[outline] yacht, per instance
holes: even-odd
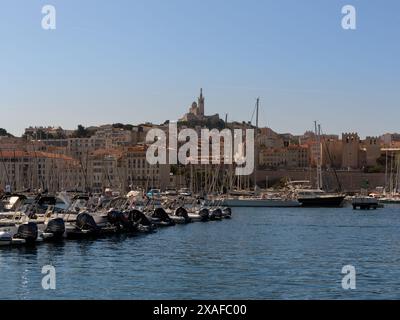
[[[331,194],[319,189],[296,189],[297,199],[302,207],[342,207],[345,199],[345,195],[341,194]]]
[[[289,185],[292,189],[297,199],[301,204],[302,207],[342,207],[346,196],[340,193],[329,193],[321,189],[323,185],[322,170],[322,162],[321,151],[317,155],[317,164],[316,189],[313,189],[309,186],[311,185],[310,181],[298,181],[290,182]],[[318,145],[322,146],[321,139],[321,125],[315,121],[315,132],[316,140]],[[339,191],[341,188],[341,184],[337,175],[335,169],[333,169],[337,182]],[[331,160],[329,150],[326,151],[330,160]]]

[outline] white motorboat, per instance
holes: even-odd
[[[33,222],[26,222],[21,224],[15,224],[14,226],[4,227],[0,228],[0,241],[2,246],[13,244],[22,244],[29,243],[31,244],[39,240],[39,232],[37,224]]]
[[[13,238],[11,233],[6,231],[0,231],[0,246],[8,246],[12,244],[12,240]]]
[[[188,209],[188,217],[194,222],[205,222],[209,220],[209,209],[207,208],[203,208],[197,209],[194,207],[190,209]]]

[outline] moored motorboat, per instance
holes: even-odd
[[[175,225],[175,221],[170,218],[170,217],[163,208],[157,208],[149,214],[149,217],[152,222],[153,223],[158,226],[163,227],[173,226]]]
[[[2,198],[0,202],[0,219],[9,219],[13,218],[15,213],[23,204],[27,198],[23,195],[16,194],[14,195],[7,195]]]
[[[223,215],[222,210],[221,208],[211,208],[209,211],[209,219],[212,221],[218,221],[222,220]]]
[[[94,219],[88,212],[83,212],[78,214],[76,218],[76,222],[66,226],[66,234],[67,238],[86,238],[97,237],[100,233],[100,229],[96,223]]]
[[[64,238],[66,229],[64,220],[61,218],[56,218],[52,219],[49,219],[46,223],[45,221],[45,226],[44,231],[41,233],[41,237],[45,240],[59,240]]]
[[[130,222],[131,221],[135,230],[141,233],[150,233],[155,231],[157,226],[156,225],[152,223],[151,219],[142,212],[136,209],[134,209],[127,212],[125,214]]]
[[[207,208],[201,208],[197,210],[196,209],[191,212],[188,213],[189,218],[194,222],[205,222],[209,221],[209,209]]]
[[[222,217],[226,219],[231,219],[232,217],[232,209],[228,207],[224,207],[226,208],[222,208]]]
[[[169,215],[170,219],[172,219],[175,223],[180,224],[186,224],[192,222],[191,218],[190,218],[186,209],[182,207],[179,207],[170,214]]]
[[[15,239],[19,239],[24,240],[27,244],[31,244],[35,243],[38,238],[39,233],[37,224],[33,222],[28,222],[22,224],[18,226],[17,233],[12,237]]]
[[[8,246],[12,244],[12,242],[13,238],[11,233],[6,231],[0,231],[0,246]]]
[[[373,197],[365,196],[357,196],[352,199],[352,206],[355,211],[358,208],[362,210],[367,210],[371,209],[375,210],[379,208],[379,204],[378,199],[377,199]]]

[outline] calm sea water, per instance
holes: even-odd
[[[233,219],[220,222],[200,223],[163,229],[154,234],[135,237],[116,237],[94,241],[70,241],[60,244],[42,244],[34,248],[0,248],[0,299],[365,299],[400,299],[400,207],[392,206],[372,212],[354,212],[350,208],[336,209],[235,209]],[[341,285],[342,277],[341,270],[344,265],[353,265],[357,271],[357,289],[353,291],[344,291]],[[49,264],[56,267],[56,291],[44,291],[41,286],[41,267]]]

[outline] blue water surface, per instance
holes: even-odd
[[[41,244],[33,248],[0,248],[0,299],[396,299],[400,298],[400,206],[387,206],[386,208],[368,212],[354,211],[350,208],[333,209],[279,208],[253,209],[234,209],[233,219],[219,222],[197,223],[162,229],[154,234],[143,236],[121,236],[93,241],[67,241],[57,244]],[[46,265],[53,265],[56,270],[56,290],[43,290],[41,268]],[[356,290],[343,290],[342,285],[342,267],[349,264],[356,268]]]

